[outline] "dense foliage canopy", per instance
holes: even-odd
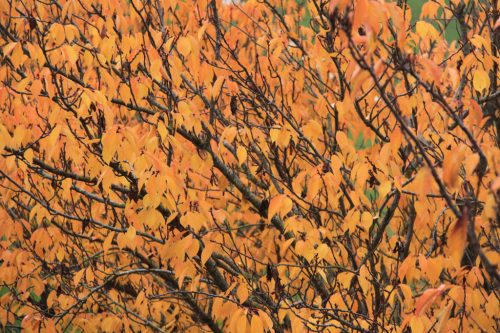
[[[87,332],[414,332],[494,332],[499,330],[499,274],[500,126],[499,55],[500,33],[498,0],[434,0],[425,2],[416,18],[405,1],[361,0],[106,0],[0,0],[0,329],[6,331]],[[457,29],[457,40],[444,38],[450,25]]]

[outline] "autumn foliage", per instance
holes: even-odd
[[[500,330],[499,292],[500,108],[499,73],[500,5],[496,0],[436,0],[424,2],[417,18],[405,1],[361,0],[106,0],[0,0],[0,331],[85,332],[496,332]],[[456,30],[458,38],[446,38],[450,26]]]

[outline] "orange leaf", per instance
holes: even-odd
[[[249,293],[246,284],[243,283],[238,286],[236,293],[240,302],[240,303],[244,303],[248,298],[249,297]]]
[[[8,56],[14,49],[18,44],[17,42],[14,42],[7,44],[3,49],[2,51],[4,55],[4,56]]]
[[[122,249],[126,247],[127,245],[127,241],[124,233],[119,233],[117,237],[117,243],[119,248]]]
[[[103,243],[103,249],[104,253],[106,253],[108,252],[113,240],[114,234],[113,232],[110,232],[106,238]]]
[[[270,221],[274,216],[275,215],[279,213],[279,215],[283,217],[285,215],[292,209],[293,204],[292,200],[285,195],[279,195],[275,197],[274,197],[270,202],[268,210],[268,217]]]
[[[222,87],[225,80],[225,78],[224,76],[220,76],[216,81],[213,86],[211,90],[211,95],[214,100],[218,97],[222,90]]]
[[[444,293],[448,287],[446,285],[442,284],[437,288],[434,288],[428,289],[417,299],[416,304],[416,310],[415,312],[416,316],[419,316],[425,312],[429,306],[433,303],[436,298]]]
[[[81,269],[83,270],[78,271],[75,275],[73,279],[73,283],[76,285],[78,285],[82,278],[85,271],[85,269]]]
[[[450,303],[439,313],[438,318],[439,316],[439,321],[437,325],[436,326],[436,332],[438,333],[442,332],[445,327],[447,321],[448,321],[453,303]]]
[[[127,241],[129,244],[132,243],[136,236],[136,229],[132,226],[130,226],[125,234],[125,237]]]
[[[178,39],[177,47],[178,51],[185,57],[191,53],[192,49],[191,43],[187,37],[182,37]]]
[[[461,217],[457,220],[451,228],[448,239],[448,246],[450,253],[452,259],[455,267],[459,267],[465,249],[467,244],[467,235],[468,213],[468,209],[465,205]]]
[[[240,165],[241,165],[246,162],[247,156],[247,152],[245,148],[241,146],[237,148],[237,156],[239,164]]]
[[[215,245],[212,243],[207,243],[204,248],[201,255],[201,262],[203,266],[208,260],[211,256],[215,249]]]
[[[500,19],[499,17],[495,23],[493,30],[495,30],[500,27]]]
[[[49,31],[50,31],[50,35],[53,39],[56,45],[58,45],[62,44],[65,40],[65,35],[64,26],[58,23],[54,23],[51,27]]]
[[[251,321],[251,333],[264,333],[264,330],[262,320],[258,315],[253,315]]]
[[[491,189],[494,193],[495,192],[500,188],[500,176],[496,177],[492,182],[491,185]]]

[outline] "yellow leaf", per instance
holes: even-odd
[[[439,35],[438,31],[435,29],[433,25],[427,22],[423,21],[418,21],[416,24],[416,31],[419,36],[424,39],[425,37],[437,38]]]
[[[479,69],[474,72],[473,81],[473,86],[475,90],[481,92],[484,90],[488,89],[490,85],[490,79],[487,72],[483,69]]]

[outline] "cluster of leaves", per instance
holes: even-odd
[[[406,1],[360,0],[109,0],[0,0],[0,326],[1,330],[136,332],[204,331],[221,332],[493,332],[499,330],[499,207],[500,172],[499,5],[496,0],[433,0],[424,3],[419,18],[413,18]],[[443,35],[451,21],[458,27],[458,40],[448,41]]]

